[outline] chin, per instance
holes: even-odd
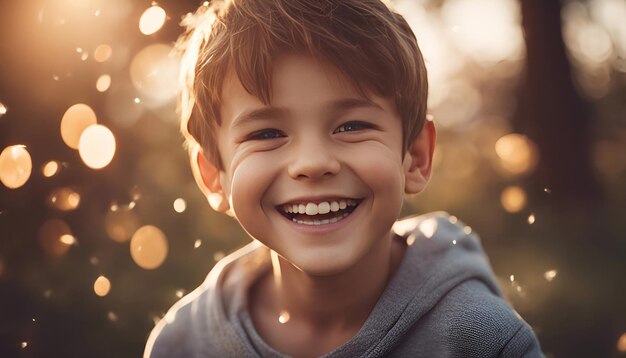
[[[354,267],[357,260],[355,258],[347,257],[340,257],[335,253],[329,256],[322,253],[318,254],[312,253],[306,257],[295,258],[295,260],[286,259],[286,261],[301,271],[311,276],[322,277],[327,277],[337,275],[347,271]]]

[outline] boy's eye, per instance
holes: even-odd
[[[266,140],[278,138],[286,136],[281,131],[274,129],[264,129],[251,133],[247,138],[247,140]]]
[[[368,124],[368,123],[356,121],[352,121],[354,122],[348,122],[338,127],[335,131],[335,133],[353,131],[357,131],[372,128],[372,125]]]

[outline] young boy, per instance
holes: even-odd
[[[202,285],[175,305],[149,336],[145,357],[453,357],[541,357],[539,345],[529,326],[504,302],[476,236],[466,234],[455,218],[439,212],[397,222],[404,195],[420,193],[430,178],[435,138],[434,122],[426,119],[427,85],[425,66],[415,38],[404,19],[378,0],[235,0],[210,3],[186,20],[188,27],[183,58],[182,131],[188,143],[196,181],[214,209],[232,215],[255,241],[219,262]]]

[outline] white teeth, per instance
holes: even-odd
[[[344,213],[336,217],[330,219],[318,220],[298,220],[292,217],[292,221],[297,223],[306,225],[315,226],[330,224],[335,223],[343,219],[349,215],[349,213]]]
[[[306,206],[306,214],[309,215],[317,215],[318,213],[318,206],[314,203],[308,203]]]
[[[318,204],[318,214],[326,214],[330,212],[330,204],[327,202],[322,202]]]
[[[297,204],[287,204],[283,205],[282,210],[287,213],[304,214],[311,216],[322,214],[326,214],[330,212],[337,212],[341,210],[345,209],[350,206],[357,206],[357,201],[349,199],[346,200],[332,201],[331,202],[325,201],[317,204],[312,202]]]

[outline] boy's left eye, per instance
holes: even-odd
[[[353,131],[357,131],[372,128],[372,127],[373,126],[368,123],[357,121],[351,121],[353,122],[348,122],[344,124],[343,124],[336,129],[334,133]]]

